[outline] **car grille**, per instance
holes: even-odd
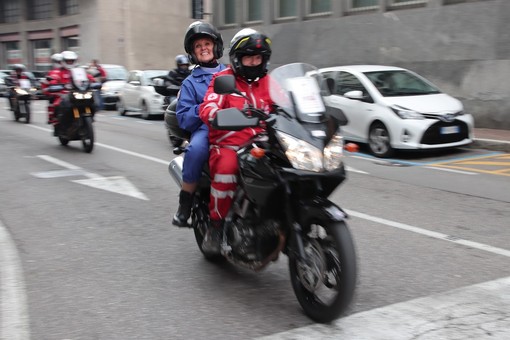
[[[456,120],[452,122],[445,122],[439,121],[428,128],[423,135],[421,140],[421,144],[433,145],[451,143],[458,142],[468,138],[469,134],[468,127],[466,123],[461,121]],[[454,126],[459,126],[459,133],[443,134],[441,132],[441,128],[446,127],[451,127]]]

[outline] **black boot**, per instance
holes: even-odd
[[[191,214],[191,210],[193,201],[194,194],[181,190],[179,196],[179,206],[178,210],[174,216],[172,220],[172,224],[176,226],[183,227],[187,227],[189,226],[187,222]]]

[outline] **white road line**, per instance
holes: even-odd
[[[354,314],[337,320],[329,325],[315,324],[259,338],[257,340],[289,340],[293,339],[312,340],[318,339],[323,340],[407,340],[416,339],[425,340],[448,339],[458,339],[497,340],[510,339],[510,277],[465,287],[433,295]]]
[[[30,340],[29,319],[27,304],[26,291],[20,259],[15,244],[6,228],[0,220],[0,266],[1,290],[0,299],[1,303],[0,314],[1,318],[0,331],[0,339],[13,340]]]
[[[462,174],[469,175],[478,175],[478,173],[476,173],[464,171],[452,169],[443,168],[439,167],[425,166],[425,168],[435,170],[450,172]]]
[[[495,254],[510,257],[510,250],[495,247],[481,243],[462,239],[452,235],[449,235],[401,223],[373,216],[359,212],[345,209],[349,215],[367,220],[392,227],[412,232],[434,238],[481,250]]]

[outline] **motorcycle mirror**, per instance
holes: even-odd
[[[238,94],[244,97],[246,97],[238,90],[237,89],[235,83],[235,77],[232,75],[220,75],[222,76],[217,76],[214,81],[214,92],[218,94],[234,94],[232,93]]]

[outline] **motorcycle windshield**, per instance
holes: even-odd
[[[270,91],[272,100],[281,108],[301,121],[309,123],[320,123],[324,121],[326,108],[322,97],[330,94],[325,80],[316,67],[312,65],[304,63],[294,63],[281,66],[273,70],[270,74],[271,79],[270,84]]]
[[[81,91],[85,91],[89,87],[90,83],[88,79],[86,70],[80,67],[76,68],[71,69],[72,81],[74,86]]]

